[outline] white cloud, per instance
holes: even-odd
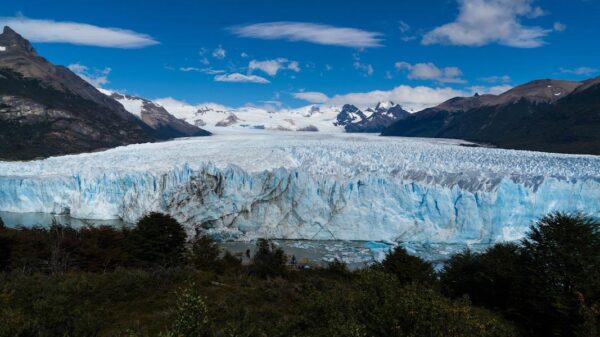
[[[545,43],[543,39],[551,30],[535,26],[526,26],[522,24],[520,19],[524,17],[533,18],[544,14],[542,8],[531,6],[532,0],[458,0],[459,6],[459,14],[455,21],[436,28],[425,35],[422,40],[424,45],[437,44],[445,44],[471,46],[480,46],[492,43],[496,43],[512,47],[525,48],[539,47]]]
[[[399,29],[402,33],[406,33],[406,32],[410,31],[411,27],[407,23],[403,21],[399,21]]]
[[[224,59],[226,56],[226,50],[221,46],[217,47],[212,53],[212,56],[217,59]]]
[[[507,75],[503,75],[501,76],[493,76],[483,77],[478,80],[480,80],[484,82],[491,83],[507,83],[511,81],[511,77]]]
[[[462,71],[457,67],[448,67],[440,68],[432,63],[422,63],[412,64],[405,62],[395,62],[395,68],[401,71],[408,71],[407,77],[411,79],[436,81],[442,83],[465,83],[466,81],[460,78]]]
[[[467,88],[471,91],[471,95],[476,93],[481,94],[489,94],[498,95],[503,93],[513,88],[511,85],[498,85],[496,86],[487,87],[485,86],[474,86]]]
[[[363,63],[361,61],[360,55],[358,52],[353,54],[353,60],[354,58],[353,67],[356,69],[360,71],[366,76],[372,76],[374,72],[374,68],[371,64]]]
[[[108,76],[112,70],[108,67],[102,69],[90,68],[86,66],[79,63],[75,63],[68,66],[71,71],[95,87],[100,88],[105,84],[109,83]]]
[[[246,53],[244,52],[243,52],[239,55],[243,58],[246,58],[250,56]]]
[[[566,30],[567,26],[564,24],[559,22],[555,22],[553,25],[553,29],[558,32],[562,32]]]
[[[129,30],[117,28],[101,27],[83,23],[69,22],[60,22],[49,20],[32,19],[26,17],[20,16],[18,17],[0,17],[0,27],[4,26],[8,26],[32,42],[45,43],[67,43],[79,45],[84,45],[117,48],[140,48],[160,43],[148,35],[139,33]]]
[[[381,33],[367,31],[353,28],[339,27],[321,24],[302,22],[292,22],[282,21],[280,22],[272,22],[230,27],[229,30],[237,36],[271,40],[281,39],[291,41],[300,41],[309,42],[317,44],[359,48],[377,47],[381,46]]]
[[[307,101],[311,103],[324,103],[328,101],[329,97],[323,93],[319,92],[298,92],[293,94],[294,98]]]
[[[270,81],[262,77],[254,75],[246,75],[239,73],[233,73],[229,74],[225,74],[214,76],[214,81],[221,82],[227,82],[248,83],[254,83],[265,84],[270,83]]]
[[[220,74],[224,73],[226,71],[222,70],[214,69],[210,67],[206,68],[188,67],[180,67],[179,70],[185,72],[198,72],[207,74],[211,75]]]
[[[300,72],[300,70],[299,63],[296,61],[291,61],[288,65],[288,69],[293,71],[296,72]]]
[[[285,58],[276,58],[278,59],[266,60],[262,61],[252,60],[249,63],[248,68],[250,72],[257,70],[259,70],[271,76],[275,76],[281,69],[288,69],[296,72],[300,72],[299,63],[296,61],[290,61]]]
[[[400,39],[405,42],[411,41],[416,39],[416,36],[408,34],[411,30],[412,29],[410,25],[403,21],[399,21],[399,25],[398,27],[402,35],[401,35]]]
[[[366,92],[360,92],[341,94],[330,97],[320,92],[301,92],[292,94],[295,98],[304,100],[313,103],[321,103],[337,105],[348,104],[352,104],[362,108],[371,107],[382,101],[394,101],[410,111],[419,111],[423,109],[437,105],[451,98],[459,96],[469,96],[473,94],[471,90],[458,90],[451,88],[435,88],[423,86],[412,87],[406,85],[402,85],[389,90],[377,90]]]
[[[579,68],[570,69],[560,68],[561,73],[571,74],[578,75],[590,75],[598,72],[599,70],[595,68],[587,67],[577,67]]]

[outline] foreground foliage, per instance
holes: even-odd
[[[391,251],[382,263],[362,270],[350,271],[339,260],[324,268],[300,269],[289,267],[284,252],[266,240],[259,240],[250,265],[242,265],[239,258],[223,252],[207,237],[199,235],[188,241],[181,239],[182,227],[168,216],[154,214],[142,220],[134,229],[118,229],[107,227],[74,229],[56,225],[49,228],[17,229],[0,228],[0,310],[0,336],[150,336],[173,337],[222,336],[412,336],[598,336],[600,251],[598,223],[584,217],[552,214],[539,221],[520,245],[501,244],[481,253],[464,252],[451,258],[440,273],[436,273],[430,263],[409,255],[401,247]]]

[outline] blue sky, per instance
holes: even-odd
[[[38,52],[54,63],[66,65],[100,86],[150,98],[171,97],[191,103],[215,102],[231,106],[248,104],[293,107],[314,103],[353,103],[366,106],[380,99],[391,99],[416,110],[458,94],[471,94],[475,92],[497,92],[533,79],[544,78],[582,79],[600,75],[600,0],[533,0],[313,1],[187,1],[160,1],[105,0],[101,1],[6,1],[0,8],[0,23],[9,25],[32,41]]]

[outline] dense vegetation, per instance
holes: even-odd
[[[499,244],[481,253],[463,252],[452,257],[438,273],[429,262],[407,254],[400,246],[390,252],[382,263],[357,271],[350,271],[338,261],[325,268],[301,269],[288,265],[284,252],[266,240],[259,240],[251,263],[242,265],[239,258],[221,251],[210,238],[198,234],[189,241],[183,227],[168,216],[150,213],[133,228],[91,227],[75,229],[56,224],[48,228],[0,228],[0,336],[306,336],[598,336],[600,314],[600,223],[578,215],[553,214],[539,220],[519,245]]]

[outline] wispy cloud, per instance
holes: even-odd
[[[498,95],[503,93],[513,88],[513,86],[504,84],[503,85],[489,86],[472,86],[468,88],[471,92],[473,94],[477,93],[478,94],[489,94]]]
[[[491,76],[479,78],[479,80],[484,82],[491,83],[506,83],[511,82],[511,77],[507,75],[504,75],[500,76]]]
[[[560,68],[560,73],[579,75],[591,75],[598,72],[599,70],[595,68],[589,67],[579,67],[572,69]]]
[[[95,87],[100,88],[109,82],[108,79],[108,75],[112,72],[111,68],[107,67],[103,69],[90,68],[86,66],[78,63],[68,65],[69,69],[83,79]]]
[[[275,76],[280,70],[284,69],[288,69],[296,72],[300,72],[299,63],[296,61],[291,61],[285,58],[278,58],[276,59],[260,61],[256,60],[252,60],[249,62],[248,69],[251,72],[257,70],[259,70],[271,76]]]
[[[210,67],[206,68],[188,67],[180,67],[179,70],[183,72],[198,72],[207,74],[212,75],[225,73],[225,71],[223,70],[214,69]]]
[[[459,14],[455,21],[436,28],[425,35],[422,40],[424,45],[437,44],[445,44],[471,46],[482,46],[492,43],[521,48],[531,48],[538,47],[544,44],[544,39],[552,30],[534,26],[526,26],[521,23],[521,19],[537,17],[545,14],[541,8],[532,6],[533,0],[458,0],[459,6]]]
[[[466,81],[461,78],[463,72],[457,67],[446,67],[440,68],[432,63],[420,63],[412,64],[405,62],[398,62],[394,64],[396,69],[402,71],[408,71],[407,77],[410,79],[435,81],[442,83],[465,83]]]
[[[566,30],[567,28],[568,27],[564,24],[560,22],[555,22],[553,25],[553,29],[558,32],[562,32]]]
[[[222,46],[218,46],[212,53],[212,56],[217,59],[224,59],[226,56],[226,51]]]
[[[239,73],[232,73],[230,74],[225,74],[214,76],[214,80],[218,82],[226,82],[249,83],[253,83],[266,84],[271,82],[265,78],[259,76],[253,75],[246,75]]]
[[[328,45],[359,48],[363,48],[378,47],[382,46],[382,34],[354,28],[342,27],[337,27],[328,25],[304,22],[294,22],[283,21],[279,22],[271,22],[229,27],[229,31],[240,37],[274,40],[281,39],[291,41],[301,41],[324,45]]]
[[[129,30],[117,28],[103,27],[83,23],[69,22],[62,22],[50,20],[33,19],[22,16],[16,17],[0,17],[0,26],[8,26],[32,42],[45,43],[68,43],[72,44],[116,48],[140,48],[160,43],[150,36]]]
[[[353,54],[353,67],[363,73],[364,76],[372,76],[374,72],[374,67],[370,64],[361,62],[361,60],[360,53],[357,52]]]

